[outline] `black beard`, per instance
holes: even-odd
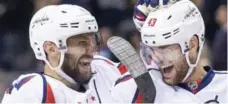
[[[90,80],[92,78],[85,79],[87,78],[84,78],[82,74],[79,72],[78,63],[78,62],[81,58],[86,56],[87,57],[89,56],[84,55],[76,59],[72,59],[74,58],[70,55],[69,54],[65,54],[64,62],[63,63],[62,68],[63,72],[64,72],[69,76],[76,82],[79,84],[87,84]],[[76,67],[75,65],[76,63]]]

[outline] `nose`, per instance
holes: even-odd
[[[93,56],[95,51],[95,45],[93,41],[94,40],[90,40],[86,49],[87,51],[87,55]]]
[[[88,47],[87,50],[87,55],[92,56],[94,55],[94,49],[91,48],[93,47]]]
[[[151,52],[153,53],[152,56],[154,62],[159,66],[163,64],[164,64],[165,59],[166,59],[164,54],[160,52]]]

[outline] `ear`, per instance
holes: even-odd
[[[56,50],[55,48],[56,48],[55,44],[49,41],[47,41],[44,43],[44,47],[43,45],[45,53],[49,56],[57,51]]]
[[[199,43],[198,37],[195,35],[191,38],[189,45],[190,46],[190,50],[194,51],[193,50],[196,52],[198,51]]]
[[[196,61],[196,59],[198,55],[199,41],[197,36],[195,34],[190,40],[189,45],[190,49],[189,54],[190,61],[193,65]]]
[[[51,64],[53,61],[57,61],[59,59],[60,55],[59,49],[58,48],[53,42],[47,41],[45,42],[43,48],[44,46],[44,50],[49,61],[51,61]]]

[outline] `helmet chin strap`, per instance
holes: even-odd
[[[196,63],[195,64],[191,64],[189,58],[189,51],[187,52],[186,53],[185,57],[189,67],[188,71],[186,75],[182,81],[183,84],[190,76],[194,69],[194,67],[195,67],[198,60],[198,57]]]
[[[197,64],[201,55],[203,46],[203,42],[200,46],[201,48],[199,50],[196,62],[194,63],[196,64],[191,64],[190,62],[189,55],[189,51],[187,52],[186,53],[185,57],[189,66],[189,67],[188,71],[186,75],[182,81],[182,83],[183,83],[189,78]]]
[[[64,60],[65,54],[65,52],[64,51],[60,51],[60,61],[58,66],[54,68],[52,67],[47,59],[44,60],[49,67],[53,70],[57,72],[56,73],[68,81],[73,84],[77,84],[75,81],[64,72],[63,71],[61,68],[62,65]]]

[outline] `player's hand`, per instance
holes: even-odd
[[[134,9],[133,20],[136,27],[140,32],[141,28],[143,25],[149,13],[150,12],[151,12],[159,8],[159,6],[169,5],[167,4],[169,3],[177,1],[175,0],[137,0],[139,1],[135,4]],[[161,1],[160,3],[158,2]]]
[[[140,30],[146,19],[148,15],[149,11],[148,6],[149,2],[147,2],[151,0],[137,0],[139,1],[135,4],[134,9],[133,20],[136,27],[139,31],[140,31]]]

